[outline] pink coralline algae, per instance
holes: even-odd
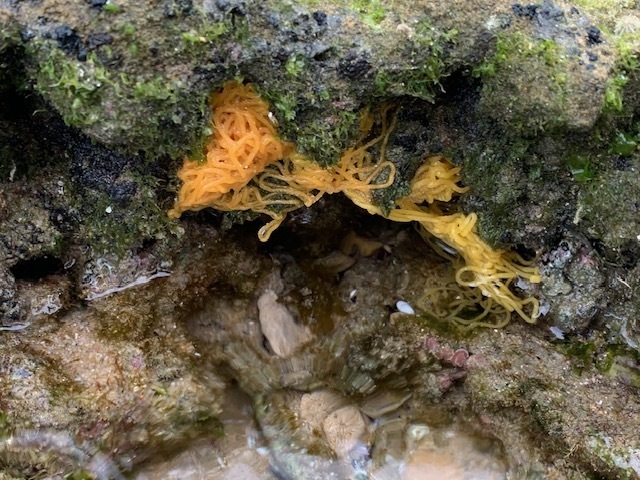
[[[423,347],[433,356],[444,363],[457,368],[463,368],[467,366],[471,360],[474,365],[477,363],[474,355],[470,355],[466,349],[462,348],[455,350],[449,346],[441,345],[439,341],[434,337],[426,337],[423,342]]]
[[[436,337],[425,337],[422,343],[422,347],[426,350],[426,352],[439,361],[441,365],[445,368],[434,376],[436,384],[441,391],[446,391],[453,387],[454,383],[465,378],[469,370],[481,365],[483,360],[482,356],[476,355],[470,355],[468,351],[464,348],[453,349],[447,345],[443,345]]]

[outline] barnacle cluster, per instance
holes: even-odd
[[[223,211],[249,210],[271,216],[271,221],[258,231],[259,239],[266,242],[290,212],[303,206],[310,206],[324,195],[341,192],[366,211],[399,222],[417,222],[424,239],[431,243],[435,237],[448,249],[435,248],[453,261],[456,268],[455,281],[444,287],[426,290],[420,302],[421,308],[464,327],[507,325],[512,311],[531,324],[538,315],[539,305],[534,296],[522,300],[511,291],[511,285],[521,277],[535,284],[540,281],[538,270],[516,254],[492,248],[481,239],[476,230],[477,214],[445,213],[439,206],[468,190],[458,184],[460,169],[441,156],[434,156],[427,159],[414,175],[409,195],[397,200],[391,211],[384,211],[373,201],[373,190],[389,187],[393,183],[396,173],[394,164],[385,158],[385,149],[396,119],[389,106],[383,108],[380,117],[380,134],[370,139],[370,132],[374,124],[373,116],[366,110],[361,117],[361,137],[356,146],[347,150],[336,165],[324,169],[295,150],[292,145],[278,139],[275,128],[269,117],[269,105],[258,96],[250,86],[232,82],[212,97],[213,133],[204,163],[187,159],[179,174],[183,184],[174,207],[168,214],[177,218],[182,212],[210,207]],[[439,308],[444,301],[449,305],[446,309]],[[372,155],[373,146],[379,154]]]

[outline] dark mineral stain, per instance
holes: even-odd
[[[62,25],[57,27],[53,30],[52,37],[57,43],[60,49],[69,55],[74,55],[81,61],[86,60],[87,50],[83,44],[80,37],[75,30],[67,25]]]
[[[110,44],[114,41],[112,35],[105,33],[96,33],[88,36],[87,42],[87,46],[89,50],[93,50],[101,46]]]
[[[339,74],[351,80],[359,79],[365,76],[371,69],[371,65],[367,58],[366,54],[360,54],[354,50],[350,50],[340,62],[339,65]]]
[[[519,3],[513,3],[512,6],[512,10],[516,16],[527,17],[532,20],[535,16],[537,11],[540,6],[535,4],[523,5]]]
[[[587,29],[587,40],[589,45],[593,45],[602,43],[603,41],[602,34],[599,28],[595,26],[589,26]]]
[[[312,15],[318,26],[322,26],[326,25],[327,17],[326,13],[325,13],[321,11],[317,11],[312,14]]]
[[[103,7],[107,2],[107,0],[85,0],[85,2],[91,6],[91,7],[99,9]]]

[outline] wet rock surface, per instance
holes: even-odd
[[[465,384],[475,411],[481,415],[485,428],[496,433],[499,438],[517,437],[527,431],[532,435],[543,434],[551,450],[570,452],[573,458],[580,458],[594,470],[607,478],[634,478],[638,472],[634,464],[637,453],[637,439],[619,430],[619,424],[624,423],[635,429],[638,409],[637,392],[633,387],[630,391],[627,381],[614,373],[614,379],[600,372],[615,372],[616,367],[599,364],[599,368],[587,367],[574,350],[570,356],[559,353],[571,351],[561,346],[555,350],[539,348],[545,341],[520,327],[497,335],[501,337],[491,345],[480,346],[481,340],[471,341],[469,347],[483,358],[483,362],[471,369]],[[545,465],[545,453],[536,449],[519,451],[517,447],[506,451],[513,472],[529,477],[537,475],[552,476],[555,468]],[[596,417],[587,420],[584,412],[597,412]],[[611,467],[610,458],[615,458],[619,468]],[[494,368],[500,362],[500,373]],[[527,416],[517,415],[524,410]],[[484,374],[492,370],[490,377]]]
[[[594,2],[390,2],[188,1],[133,3],[43,1],[0,4],[0,465],[6,477],[150,478],[196,478],[207,470],[222,478],[348,478],[360,474],[379,479],[397,478],[441,461],[439,475],[464,476],[470,462],[488,477],[629,478],[638,477],[639,299],[638,141],[640,21],[633,5]],[[267,245],[257,242],[255,216],[202,211],[174,223],[165,216],[177,189],[176,171],[186,153],[199,151],[206,129],[206,102],[210,92],[236,77],[253,83],[270,105],[281,134],[321,165],[330,164],[359,137],[359,110],[392,102],[397,106],[397,124],[385,148],[398,173],[393,186],[375,196],[386,207],[402,194],[426,155],[443,154],[462,167],[463,181],[471,190],[458,200],[462,211],[479,213],[479,233],[492,245],[513,249],[542,268],[542,285],[515,284],[515,290],[540,298],[542,315],[534,326],[511,325],[502,331],[462,333],[437,322],[417,306],[423,292],[452,277],[451,268],[411,229],[373,219],[338,196],[292,214]],[[222,413],[228,389],[242,389],[254,432],[237,442],[256,442],[257,449],[223,444],[219,431],[233,432],[232,421]],[[462,464],[451,450],[490,451]],[[212,466],[211,459],[230,458],[228,469]]]
[[[554,340],[544,329],[513,325],[505,331],[488,331],[465,338],[443,333],[433,319],[394,312],[398,297],[414,305],[425,283],[435,281],[451,266],[415,246],[418,234],[380,222],[365,221],[357,231],[377,230],[384,254],[356,258],[351,268],[331,278],[314,275],[315,262],[342,243],[337,236],[322,249],[306,241],[292,245],[287,230],[270,245],[256,250],[257,240],[245,241],[237,232],[224,234],[194,224],[179,241],[185,256],[165,257],[154,251],[155,262],[141,264],[146,282],[131,282],[131,263],[114,268],[99,291],[108,293],[88,301],[83,311],[68,305],[69,313],[39,314],[25,330],[3,332],[4,383],[7,433],[20,440],[0,452],[2,464],[17,474],[34,465],[24,457],[34,443],[32,432],[45,432],[41,469],[87,472],[97,478],[117,478],[133,467],[141,479],[159,471],[171,478],[171,472],[217,471],[220,479],[239,472],[264,479],[275,473],[282,478],[350,478],[364,471],[371,478],[392,478],[399,473],[432,468],[456,478],[465,471],[484,472],[488,478],[503,478],[504,473],[574,475],[584,468],[614,476],[633,470],[607,462],[607,453],[631,463],[636,427],[621,416],[636,418],[634,358],[608,351],[605,339],[596,338],[580,352],[571,342]],[[232,378],[247,393],[257,422],[255,440],[262,450],[233,448],[227,454],[209,446],[219,434],[223,392]],[[285,357],[273,354],[260,323],[260,300],[269,289],[279,290],[277,303],[314,335]],[[460,441],[472,451],[491,445],[492,454],[471,464],[441,449]],[[572,450],[576,462],[556,463],[555,450]],[[151,278],[149,267],[162,263],[167,275]],[[535,441],[536,433],[553,437],[552,449]],[[230,460],[225,469],[211,463],[217,454]],[[154,460],[162,450],[176,456],[170,460]],[[593,429],[588,437],[579,434],[588,424]],[[628,434],[610,434],[628,424]],[[47,460],[54,452],[60,463]],[[607,362],[592,363],[608,354]]]

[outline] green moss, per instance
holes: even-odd
[[[44,94],[49,94],[49,97],[54,104],[63,106],[59,110],[67,124],[75,126],[91,125],[100,119],[100,115],[93,112],[93,107],[100,105],[102,93],[107,85],[111,83],[111,78],[106,69],[101,66],[94,55],[90,55],[86,62],[69,61],[68,57],[59,49],[55,48],[49,50],[45,60],[40,66],[38,74],[36,87]]]
[[[143,80],[135,82],[132,82],[125,77],[121,77],[122,83],[132,88],[133,96],[136,100],[159,100],[175,102],[176,98],[176,92],[174,84],[162,78],[155,78],[148,80]],[[180,123],[179,119],[173,119],[175,123]]]
[[[551,67],[558,65],[561,61],[561,51],[559,47],[553,40],[547,39],[534,39],[520,31],[498,34],[494,55],[486,59],[472,70],[472,76],[478,78],[490,76],[494,76],[499,72],[527,58],[532,58],[540,61],[545,65]]]
[[[458,32],[454,29],[445,31],[437,29],[427,22],[422,22],[417,26],[415,36],[408,42],[406,55],[410,64],[415,66],[411,68],[403,66],[401,70],[396,69],[393,64],[381,66],[376,74],[374,82],[374,91],[377,96],[394,96],[407,95],[428,101],[433,102],[438,92],[443,91],[440,82],[441,78],[447,74],[445,61],[448,45],[454,42]]]
[[[562,48],[554,40],[533,38],[520,31],[510,31],[498,34],[494,53],[473,69],[472,75],[483,80],[481,106],[487,113],[502,122],[525,132],[537,132],[557,127],[566,123],[566,107],[571,91],[571,63]]]
[[[595,342],[583,340],[578,337],[570,339],[564,343],[558,345],[557,349],[572,360],[572,366],[575,374],[580,375],[585,370],[592,368],[598,348]]]
[[[181,32],[182,39],[188,44],[194,44],[196,45],[214,42],[224,35],[230,32],[232,29],[230,22],[214,22],[212,23],[204,22],[196,29],[192,29],[186,32]]]
[[[624,74],[620,73],[608,79],[606,83],[605,97],[605,101],[603,109],[606,112],[621,112],[623,109],[623,87],[628,83],[628,77]]]
[[[289,58],[285,66],[285,70],[289,76],[289,77],[294,78],[298,76],[302,71],[305,67],[306,62],[304,56],[298,55],[294,53]]]
[[[261,95],[274,107],[273,111],[279,123],[279,133],[284,139],[294,142],[298,150],[323,165],[335,164],[340,158],[343,152],[355,142],[359,131],[359,118],[356,112],[342,109],[327,101],[332,95],[325,89],[309,92],[305,84],[300,82],[306,93],[298,92],[296,84],[292,85],[292,89],[283,91],[260,88]]]
[[[121,31],[123,35],[129,38],[133,37],[137,30],[135,25],[131,23],[126,23],[121,27]]]
[[[103,11],[107,13],[120,13],[124,10],[123,9],[122,7],[109,1],[102,8]]]
[[[354,112],[337,110],[333,115],[313,120],[309,123],[298,133],[296,145],[299,151],[308,155],[317,160],[321,165],[326,166],[334,163],[338,161],[346,149],[350,146],[354,138],[354,134],[358,129],[358,115]],[[322,156],[317,156],[316,152],[322,152]]]
[[[640,67],[640,61],[638,57],[638,50],[640,46],[637,32],[622,32],[619,34],[612,37],[618,53],[618,57],[617,66],[627,72],[638,70]]]
[[[206,113],[206,95],[199,91],[187,92],[181,83],[162,77],[142,77],[116,72],[106,68],[94,52],[90,53],[86,61],[82,62],[65,54],[51,42],[43,41],[31,47],[33,52],[41,61],[35,74],[36,81],[35,88],[56,107],[68,125],[79,127],[101,140],[116,146],[122,145],[130,148],[131,154],[143,149],[153,155],[166,153],[175,157],[183,154],[189,145],[196,144],[203,131],[201,122]]]
[[[569,169],[573,177],[576,182],[585,182],[593,179],[595,175],[595,171],[593,166],[589,157],[576,154],[574,154],[565,158],[565,162]]]
[[[280,113],[285,120],[289,122],[293,121],[296,117],[297,101],[293,94],[283,94],[281,95],[272,96],[273,100],[273,104]]]
[[[616,34],[607,30],[608,36],[615,47],[617,54],[616,63],[611,75],[607,81],[605,93],[605,103],[603,109],[603,113],[618,114],[624,110],[624,94],[625,88],[629,83],[630,78],[640,71],[640,61],[638,57],[638,53],[640,49],[640,43],[637,32],[620,32]]]
[[[619,132],[614,138],[613,142],[611,144],[610,149],[611,153],[624,156],[629,156],[633,154],[637,149],[638,145],[638,137],[624,132]]]
[[[198,144],[206,124],[206,101],[211,90],[235,73],[237,65],[226,65],[225,70],[218,67],[225,62],[225,52],[217,52],[221,39],[238,42],[246,41],[249,37],[247,20],[231,12],[215,22],[200,10],[191,7],[158,27],[153,21],[134,26],[130,14],[110,16],[113,43],[92,50],[84,61],[62,51],[54,40],[37,38],[27,44],[27,74],[32,80],[32,86],[58,110],[67,124],[81,129],[95,140],[132,154],[142,150],[154,155],[182,156],[191,145]],[[148,13],[150,19],[162,14],[162,6],[155,6]],[[158,65],[174,65],[178,68],[158,73]],[[109,14],[108,3],[95,18],[100,19]],[[196,67],[207,75],[193,73]],[[162,28],[162,32],[155,32],[153,28]]]
[[[378,26],[385,18],[387,14],[387,3],[382,0],[352,0],[348,3],[348,7],[353,11],[358,13],[363,21],[367,24],[374,27]]]
[[[168,219],[166,212],[159,204],[156,192],[158,190],[157,179],[140,174],[131,173],[130,177],[135,180],[138,192],[128,202],[125,206],[119,205],[114,202],[105,194],[95,190],[85,191],[83,205],[79,206],[85,219],[80,228],[82,235],[86,242],[94,248],[96,252],[104,255],[111,254],[121,258],[140,247],[144,241],[164,238],[168,235],[180,235],[180,225]]]

